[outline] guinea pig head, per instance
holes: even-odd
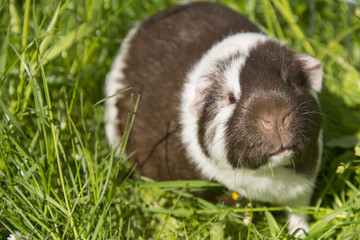
[[[295,164],[302,159],[301,155],[310,147],[317,143],[321,126],[321,118],[319,106],[310,90],[320,91],[322,78],[322,67],[320,62],[309,56],[296,53],[276,41],[268,40],[255,45],[244,57],[243,53],[235,54],[227,59],[218,61],[215,71],[205,77],[207,81],[203,90],[199,113],[199,130],[198,134],[201,146],[206,155],[211,158],[222,158],[235,168],[243,168],[256,169],[268,163],[272,158],[283,159],[291,157],[291,161]]]

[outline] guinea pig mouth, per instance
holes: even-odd
[[[273,167],[286,165],[291,163],[294,152],[294,150],[290,148],[282,148],[269,155],[268,159],[269,161],[270,166]]]
[[[292,154],[293,152],[294,151],[290,148],[282,148],[277,151],[271,154],[270,155],[271,159],[273,157],[283,158],[288,156]]]

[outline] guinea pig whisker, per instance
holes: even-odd
[[[295,135],[294,138],[299,139],[305,139],[306,138],[304,134],[302,129],[296,129],[296,134],[295,132],[296,137]]]
[[[304,121],[308,121],[306,120],[311,121],[309,120],[316,122],[314,119],[310,118],[308,118],[308,115],[310,114],[299,114],[296,116],[300,117],[303,116],[301,119]]]
[[[297,105],[299,106],[299,107],[311,102],[310,100],[306,101],[305,101]]]
[[[326,117],[336,122],[338,122],[338,120],[332,117],[328,114],[321,112],[320,113],[321,115]]]
[[[242,158],[244,153],[242,150],[241,154],[238,159],[237,166],[235,167],[240,168],[241,164],[241,161],[240,161]],[[234,181],[234,185],[238,185],[236,184],[237,182],[237,170],[235,173]],[[245,174],[242,174],[242,177],[241,182],[244,182],[245,176]]]
[[[289,115],[295,113],[293,112],[297,112],[299,108],[297,107],[299,106],[294,106],[294,108],[293,106],[289,112]]]
[[[297,107],[301,107],[305,105],[306,104],[311,103],[310,99],[309,101],[305,101],[297,105]]]
[[[300,128],[298,132],[301,133],[302,137],[303,140],[307,142],[311,142],[311,140],[308,136],[307,138],[306,136]]]
[[[293,140],[291,132],[287,131],[284,131],[284,135],[285,134],[287,139],[289,139],[289,144],[286,145],[291,147],[290,148],[292,147],[290,146],[295,146],[294,140]],[[286,147],[285,145],[284,147]]]
[[[244,152],[245,151],[241,151],[241,155],[238,157],[237,162],[237,167],[236,165],[237,168],[241,167],[241,159],[243,158]]]
[[[316,114],[322,114],[318,111],[307,111],[309,112],[304,112],[299,114],[299,116],[303,115]]]
[[[290,109],[290,113],[289,114],[293,113],[294,112],[299,109],[302,105],[303,104],[305,103],[300,103],[302,104],[298,104],[294,106]]]
[[[301,110],[302,107],[307,107],[303,105],[305,105],[306,104],[311,102],[309,101],[305,101],[307,102],[303,102],[294,106],[295,107],[291,107],[293,108],[291,109],[289,114],[294,112],[295,111],[299,109]]]
[[[293,167],[294,172],[296,175],[296,160],[295,162],[296,156],[293,156],[291,159],[291,160]]]
[[[301,120],[303,120],[303,121],[308,123],[312,125],[310,126],[315,126],[313,125],[317,126],[318,124],[318,122],[313,119],[307,118],[305,118]]]

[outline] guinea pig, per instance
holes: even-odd
[[[307,55],[295,52],[283,44],[261,32],[256,25],[240,14],[222,5],[204,2],[196,2],[176,5],[156,14],[136,25],[124,40],[107,76],[105,90],[107,95],[105,118],[107,136],[111,145],[115,147],[120,144],[129,110],[130,94],[140,95],[140,101],[127,147],[128,152],[136,151],[134,161],[141,174],[156,180],[211,180],[219,182],[231,191],[254,200],[293,207],[309,205],[318,171],[322,151],[320,110],[315,94],[321,90],[322,80],[322,66],[319,61]],[[288,214],[289,232],[298,235],[309,229],[306,214],[292,212]],[[127,87],[132,89],[121,94],[115,94]]]

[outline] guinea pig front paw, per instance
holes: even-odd
[[[309,225],[307,220],[308,216],[306,214],[302,213],[289,213],[288,216],[288,225],[289,235],[293,235],[294,237],[302,239],[306,237],[306,233],[309,232]]]

